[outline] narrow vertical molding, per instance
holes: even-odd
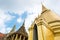
[[[34,25],[32,25],[29,29],[29,35],[28,40],[33,40],[33,33]]]
[[[43,40],[44,40],[44,35],[43,30],[43,26],[41,25],[42,36]]]
[[[44,38],[42,26],[43,24],[42,23],[42,19],[39,20],[34,22],[37,24],[37,28],[38,36],[38,40],[44,40]]]

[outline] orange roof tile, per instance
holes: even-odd
[[[1,33],[0,32],[0,37],[4,37],[6,35]]]

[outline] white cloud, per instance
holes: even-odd
[[[1,10],[0,11],[0,32],[4,33],[8,33],[5,31],[10,27],[7,28],[5,24],[5,22],[10,20],[15,17],[8,14],[5,14],[5,11]],[[8,32],[10,30],[9,28]]]
[[[57,15],[60,16],[60,0],[45,0],[43,1],[46,6],[47,7],[53,11],[56,12]]]
[[[18,23],[24,22],[22,21],[24,20],[19,17],[17,20]]]
[[[40,13],[35,13],[34,14],[28,15],[25,22],[25,28],[28,33],[29,26],[30,28],[31,26],[31,25],[34,21],[37,16],[38,18],[38,14],[40,15]],[[40,10],[40,12],[41,12],[41,11]]]
[[[33,20],[34,21],[35,18],[38,16],[38,14],[40,14],[41,13],[41,1],[44,2],[45,6],[48,7],[49,9],[54,10],[58,14],[60,15],[60,0],[4,0],[2,1],[2,0],[0,1],[0,6],[2,6],[2,7],[0,7],[0,8],[4,8],[4,11],[5,9],[11,11],[15,12],[16,14],[21,15],[24,11],[28,11],[29,14],[28,15],[26,19],[26,25],[25,26],[26,27],[26,30],[29,28]],[[10,15],[6,16],[6,14],[2,14],[1,19],[0,20],[4,19],[3,21],[1,21],[0,25],[1,23],[4,24],[4,21],[9,19],[10,20],[11,17],[10,17]],[[17,19],[17,22],[19,22],[20,23],[23,20],[20,18]],[[3,1],[5,1],[3,2]],[[3,17],[3,16],[5,16]],[[2,5],[3,4],[3,5]],[[3,13],[3,12],[2,12]],[[30,15],[31,14],[31,15]]]
[[[13,29],[5,26],[0,26],[0,32],[3,33],[7,33],[11,31],[9,30]]]
[[[28,29],[34,20],[34,16],[33,15],[29,15],[26,19],[25,24],[25,28],[28,33]],[[32,21],[31,22],[31,20],[32,20]]]
[[[7,26],[5,33],[9,33],[10,32],[12,28],[8,27]]]
[[[41,0],[2,0],[4,1],[1,0],[0,3],[1,1],[0,5],[1,7],[0,8],[4,9],[3,8],[5,9],[3,10],[8,10],[13,11],[20,15],[23,13],[21,12],[28,11],[33,12],[33,11],[35,7],[39,7],[40,5]]]

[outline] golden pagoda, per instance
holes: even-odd
[[[48,9],[43,5],[42,6],[42,12],[40,16],[37,17],[39,18],[36,18],[29,29],[29,35],[28,40],[60,40],[60,17],[55,14],[56,13]]]

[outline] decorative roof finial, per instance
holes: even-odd
[[[16,24],[15,23],[11,31],[9,32],[11,33],[15,32],[16,28]]]
[[[41,1],[42,9],[42,13],[47,10],[48,10]]]
[[[23,27],[25,24],[25,18],[22,25]]]

